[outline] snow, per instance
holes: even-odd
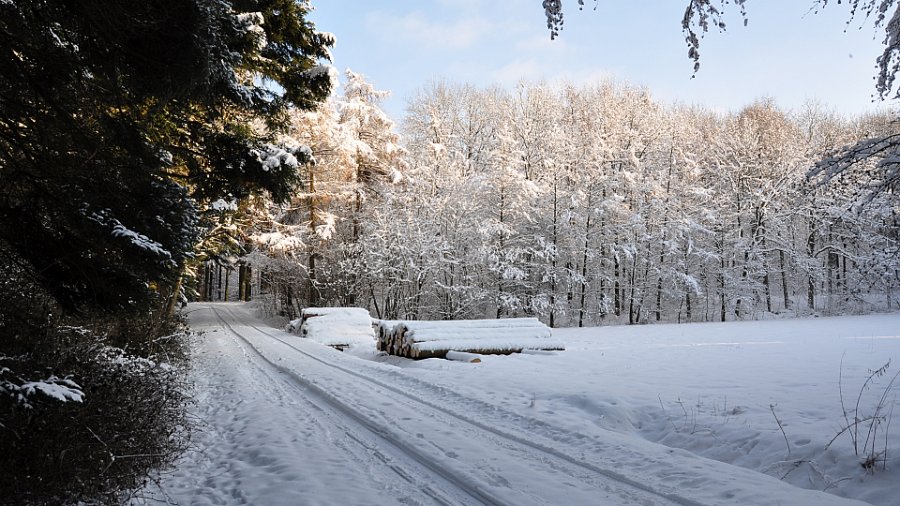
[[[260,149],[256,149],[251,151],[260,163],[264,171],[276,171],[280,170],[284,167],[291,169],[296,169],[300,164],[295,155],[281,147],[269,144]]]
[[[510,318],[508,319],[479,319],[448,321],[446,320],[405,320],[401,322],[406,328],[413,332],[426,329],[486,328],[534,327],[539,328],[548,328],[536,318]]]
[[[317,343],[329,346],[374,346],[375,337],[371,318],[367,310],[360,308],[305,308],[302,312],[302,317],[299,322],[295,321],[291,322],[289,328],[297,329],[300,336],[311,340]]]
[[[551,329],[536,318],[510,318],[508,319],[480,319],[451,321],[439,320],[378,321],[378,339],[376,349],[398,355],[417,358],[426,358],[443,355],[448,351],[487,353],[505,353],[516,352],[526,349],[551,350],[564,350],[566,346],[560,341],[551,339]]]
[[[480,363],[482,356],[479,354],[463,352],[453,351],[448,351],[445,357],[448,360],[460,361],[464,362],[475,363]]]
[[[99,212],[91,212],[88,218],[106,227],[110,227],[112,236],[126,239],[135,246],[165,259],[170,263],[174,263],[171,253],[164,248],[161,244],[138,232],[130,229],[123,224],[117,219],[111,216],[112,211],[107,208]],[[83,212],[87,212],[86,206]]]
[[[0,394],[13,396],[16,402],[27,408],[33,407],[29,401],[37,395],[38,398],[47,397],[55,401],[64,403],[69,402],[83,402],[85,397],[82,387],[69,378],[62,378],[52,375],[46,379],[35,381],[27,381],[19,385],[11,381],[4,379],[4,375],[11,375],[12,371],[5,367],[0,367]],[[0,359],[10,359],[1,355],[0,355]]]
[[[257,50],[263,50],[268,43],[265,31],[262,26],[264,23],[264,15],[260,12],[251,12],[247,13],[240,13],[236,15],[237,20],[242,29],[248,33],[252,33],[255,38]]]
[[[301,249],[304,245],[302,239],[294,235],[282,233],[278,231],[255,234],[251,236],[252,240],[264,246],[269,250],[273,252],[283,253]]]
[[[60,402],[83,402],[84,394],[79,385],[72,381],[67,379],[62,379],[52,376],[44,381],[27,382],[21,385],[20,392],[27,397],[33,395],[38,392]]]
[[[314,66],[307,70],[302,72],[303,76],[311,80],[318,79],[323,76],[327,76],[331,83],[335,84],[339,82],[339,73],[333,65],[327,64],[320,64]]]
[[[210,204],[210,208],[216,211],[236,211],[238,208],[237,201],[233,199],[228,201],[220,198]]]
[[[323,241],[327,241],[331,239],[336,230],[336,215],[326,212],[319,212],[317,216],[319,223],[316,224],[314,228],[314,233]]]
[[[159,243],[151,239],[144,235],[129,229],[120,223],[116,223],[113,228],[112,233],[113,237],[122,237],[126,238],[134,245],[140,248],[151,252],[158,256],[167,258],[171,258],[171,254]]]
[[[421,351],[444,351],[448,350],[465,351],[501,352],[509,352],[527,349],[562,350],[566,346],[560,341],[548,338],[496,337],[487,337],[478,339],[460,338],[445,339],[423,342],[415,342],[414,347]]]
[[[862,504],[847,497],[878,505],[895,504],[900,491],[898,463],[891,455],[900,449],[898,431],[878,430],[877,446],[888,446],[887,469],[864,470],[845,432],[826,451],[825,447],[846,423],[840,406],[839,381],[851,416],[861,388],[871,371],[900,356],[900,314],[753,322],[558,329],[552,334],[567,347],[567,352],[482,356],[480,364],[433,359],[414,361],[378,353],[372,344],[340,352],[274,329],[252,316],[252,306],[230,303],[189,305],[191,327],[205,333],[195,344],[194,373],[198,416],[204,424],[192,451],[137,502],[193,504],[610,504],[801,505]],[[859,417],[871,412],[896,369],[896,362],[862,394]],[[894,391],[887,396],[886,413],[898,404]]]
[[[102,346],[97,353],[98,358],[110,364],[116,365],[133,372],[147,371],[156,367],[157,363],[147,358],[131,355],[125,350],[121,348],[110,346]]]
[[[426,328],[410,330],[403,334],[407,343],[417,343],[448,340],[448,339],[463,340],[475,340],[479,341],[495,339],[508,339],[513,340],[517,338],[540,339],[550,339],[552,333],[548,327],[516,327],[494,328],[454,328]]]
[[[92,213],[91,218],[100,223],[110,225],[112,228],[111,232],[112,236],[124,238],[137,247],[150,252],[171,262],[171,253],[164,248],[161,244],[140,233],[128,228],[118,220],[109,216],[110,211],[106,210],[100,213]]]

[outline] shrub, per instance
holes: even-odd
[[[876,392],[874,402],[870,399],[871,408],[867,409],[863,403],[865,393],[875,386],[876,380],[886,375],[891,363],[890,359],[876,370],[870,370],[858,393],[855,403],[852,407],[845,403],[843,387],[843,358],[839,380],[839,389],[844,425],[826,446],[826,450],[843,434],[848,433],[856,456],[861,458],[860,464],[867,472],[874,472],[879,466],[885,471],[887,467],[888,433],[893,413],[893,406],[896,399],[890,397],[897,380],[900,375],[900,370],[892,376],[886,386]]]
[[[0,335],[0,470],[0,504],[67,504],[77,502],[118,504],[145,482],[150,471],[169,465],[185,447],[188,434],[185,413],[187,398],[183,382],[184,360],[184,332],[175,326],[162,324],[149,317],[117,321],[80,318],[89,325],[76,326],[69,322],[49,322],[42,328],[32,328],[32,334],[24,338],[21,328],[5,327]]]

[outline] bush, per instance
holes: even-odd
[[[183,376],[185,361],[185,334],[179,326],[163,324],[150,316],[126,320],[80,319],[81,327],[69,322],[48,322],[40,328],[30,326],[31,334],[23,334],[25,327],[9,325],[0,325],[0,457],[0,504],[68,504],[76,502],[119,504],[146,481],[150,472],[172,463],[185,446],[188,434],[185,413],[187,399]]]

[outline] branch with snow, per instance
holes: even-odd
[[[869,203],[877,197],[890,189],[900,186],[900,134],[892,134],[862,140],[851,146],[843,148],[840,152],[817,163],[808,175],[808,179],[820,178],[822,183],[828,183],[836,178],[847,174],[852,170],[859,169],[869,171],[874,173],[868,186],[863,189],[867,192],[863,197],[863,203]]]
[[[42,380],[30,381],[25,381],[15,378],[10,369],[6,367],[0,367],[0,394],[11,395],[19,405],[32,410],[34,400],[47,400],[64,403],[69,402],[83,402],[85,396],[81,386],[68,377],[61,378],[54,375]]]
[[[132,245],[159,258],[164,262],[174,265],[175,263],[171,253],[160,243],[138,232],[127,227],[117,219],[111,216],[111,211],[108,209],[98,212],[94,212],[89,215],[90,219],[108,228],[109,226],[112,237],[122,238]]]
[[[300,163],[295,154],[281,147],[270,144],[267,144],[261,148],[250,151],[257,159],[261,163],[264,170],[269,171],[276,172],[285,167],[292,169],[299,167]]]

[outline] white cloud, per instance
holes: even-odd
[[[491,24],[483,18],[454,19],[443,21],[434,21],[427,18],[421,12],[415,11],[403,16],[398,16],[381,12],[373,12],[367,15],[366,21],[367,27],[375,33],[382,34],[395,40],[403,40],[430,49],[437,49],[460,50],[475,46],[484,36],[490,32]]]

